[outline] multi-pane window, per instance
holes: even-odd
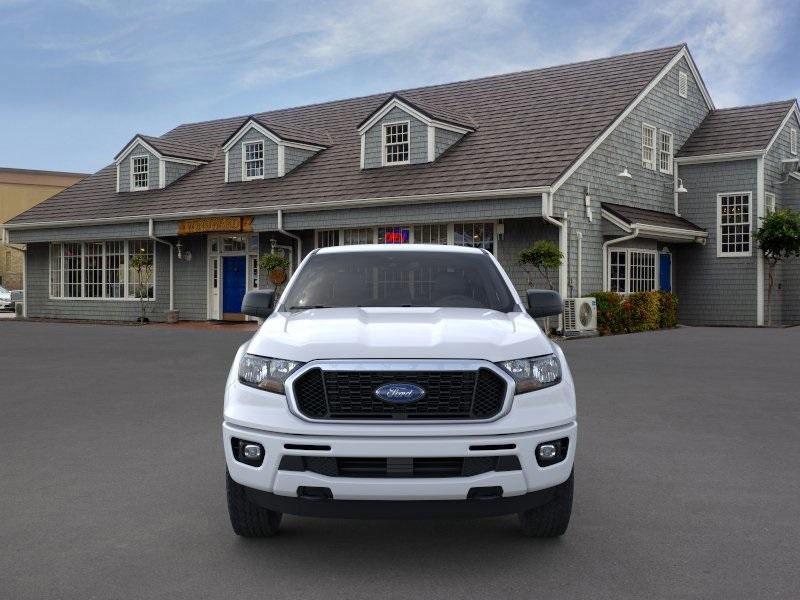
[[[264,145],[261,140],[256,142],[247,142],[243,144],[244,166],[244,175],[245,179],[260,178],[264,176]]]
[[[414,227],[414,244],[447,244],[447,224],[435,224],[433,225],[418,225]]]
[[[410,227],[380,227],[378,230],[378,244],[404,244],[410,242]]]
[[[137,156],[131,158],[131,186],[133,190],[147,190],[149,186],[149,156]]]
[[[231,236],[226,236],[222,238],[222,252],[246,252],[247,242],[246,236],[240,235],[233,235]]]
[[[673,171],[673,134],[665,131],[660,131],[659,136],[659,170],[663,173],[671,174]]]
[[[320,248],[330,247],[339,245],[339,230],[321,230],[317,232],[317,247]]]
[[[126,254],[125,245],[125,241],[110,241],[105,244],[106,257],[105,255],[105,297],[110,298],[123,298],[125,294],[125,277],[126,263],[125,258]]]
[[[146,297],[153,298],[153,240],[142,240],[75,243],[53,243],[50,247],[50,296],[54,298],[121,299],[137,297],[136,278],[133,269],[127,269],[131,255],[142,253],[149,259],[150,265],[145,271],[142,291]]]
[[[103,298],[103,242],[94,242],[84,244],[83,268],[84,266],[84,297],[91,298]]]
[[[384,137],[384,164],[405,164],[409,162],[410,147],[409,140],[409,122],[385,124],[383,129]]]
[[[718,195],[718,254],[728,256],[749,255],[751,251],[751,193],[738,193]]]
[[[776,195],[770,192],[766,192],[765,195],[766,212],[769,214],[776,212]]]
[[[250,257],[250,264],[251,288],[256,290],[259,286],[259,260],[257,256]]]
[[[678,93],[680,97],[684,98],[688,98],[688,74],[683,71],[679,71],[678,82]]]
[[[656,269],[656,253],[652,251],[627,249],[609,251],[609,290],[623,294],[637,292],[652,291],[656,289],[657,276]]]
[[[627,251],[611,251],[609,261],[610,291],[621,293],[625,293],[628,291],[626,286],[627,278]]]
[[[342,233],[342,244],[345,245],[372,244],[374,240],[373,229],[371,228],[357,228],[355,229],[345,229]]]
[[[790,153],[794,155],[798,155],[798,133],[796,128],[790,128]]]
[[[642,163],[643,167],[653,170],[656,168],[656,128],[646,124],[642,124]]]
[[[131,240],[128,243],[128,263],[129,267],[128,284],[128,297],[137,298],[154,298],[154,291],[153,244],[151,240],[145,239]]]
[[[485,249],[491,253],[493,252],[494,244],[494,227],[493,223],[456,223],[453,227],[453,244],[457,246],[465,246]]]

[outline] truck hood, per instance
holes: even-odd
[[[248,345],[247,353],[304,362],[320,359],[460,359],[482,359],[494,362],[518,358],[548,354],[554,352],[551,343],[532,318],[523,312],[505,313],[484,309],[460,308],[333,308],[329,309],[313,309],[291,313],[275,313],[266,320]]]

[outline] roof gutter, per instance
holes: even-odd
[[[170,312],[174,311],[174,248],[173,244],[155,236],[154,231],[154,222],[152,218],[148,222],[148,238],[166,245],[170,248],[169,261],[169,308]]]
[[[332,201],[286,204],[270,206],[241,207],[226,209],[208,209],[208,210],[101,218],[19,223],[7,223],[3,226],[9,229],[35,229],[137,222],[145,222],[149,220],[172,220],[212,216],[237,215],[251,215],[274,214],[282,210],[290,210],[295,213],[313,210],[362,207],[389,204],[424,203],[440,201],[446,202],[496,198],[510,198],[544,194],[550,192],[550,186],[533,186],[529,187],[442,193],[436,194],[427,194]]]

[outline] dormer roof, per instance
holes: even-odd
[[[223,142],[222,149],[226,151],[251,128],[254,128],[275,142],[304,147],[315,150],[323,150],[331,145],[330,135],[313,131],[289,124],[271,122],[254,116],[250,116],[245,118],[241,125]]]
[[[145,147],[159,158],[192,161],[199,163],[205,163],[210,162],[214,157],[214,151],[205,147],[174,140],[168,140],[152,136],[140,134],[136,134],[114,158],[117,163],[126,156],[137,144],[142,143]]]
[[[357,129],[361,134],[394,108],[398,108],[408,113],[428,125],[436,126],[464,134],[476,130],[474,122],[469,118],[453,110],[429,101],[425,101],[409,94],[401,95],[396,92],[390,95],[359,123]]]

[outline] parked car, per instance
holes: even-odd
[[[498,261],[486,250],[451,246],[389,245],[332,247],[314,251],[301,263],[278,302],[273,290],[253,290],[245,296],[242,313],[265,319],[255,336],[238,350],[226,384],[223,427],[229,513],[234,533],[251,538],[276,534],[283,513],[308,516],[378,518],[478,517],[519,514],[523,534],[548,538],[565,533],[571,514],[577,421],[574,384],[562,350],[545,335],[534,319],[562,313],[563,301],[556,292],[529,289],[527,310]]]
[[[5,311],[13,311],[15,303],[12,301],[11,292],[4,287],[0,286],[0,310]]]

